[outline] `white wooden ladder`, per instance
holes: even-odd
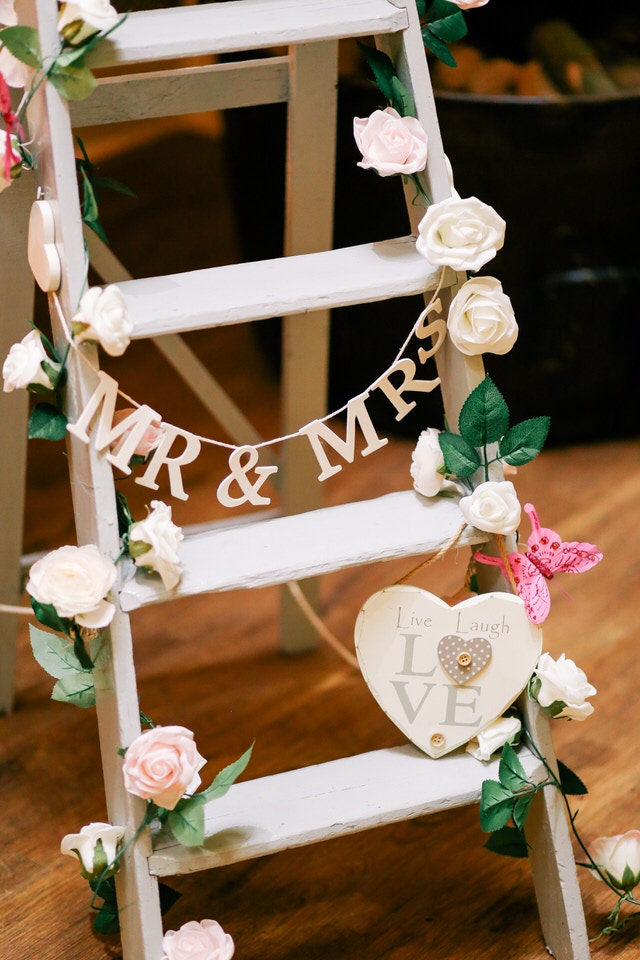
[[[391,57],[429,136],[430,156],[423,183],[434,202],[451,194],[414,0],[231,0],[219,3],[134,13],[92,55],[91,66],[113,68],[88,101],[68,107],[49,83],[42,86],[30,115],[39,182],[55,213],[56,244],[62,260],[62,281],[58,295],[67,319],[74,314],[85,284],[85,252],[75,174],[72,126],[288,100],[289,104],[286,257],[280,260],[207,269],[169,277],[119,281],[135,325],[134,338],[172,337],[185,331],[276,316],[285,317],[285,367],[282,431],[286,434],[324,413],[329,308],[433,290],[441,273],[417,253],[411,236],[339,250],[331,250],[337,47],[339,38],[372,36]],[[183,542],[184,575],[177,590],[167,594],[157,582],[139,575],[123,584],[110,634],[111,660],[96,674],[97,710],[109,819],[132,833],[144,814],[144,803],[125,792],[117,748],[128,745],[140,732],[135,671],[128,613],[144,605],[200,592],[282,583],[385,557],[433,553],[450,540],[462,521],[451,501],[423,501],[412,491],[334,508],[322,508],[315,495],[317,464],[310,454],[306,465],[284,463],[284,516],[193,534]],[[207,843],[193,850],[163,840],[154,847],[144,834],[126,853],[117,884],[125,960],[160,960],[162,933],[157,878],[204,869],[479,800],[481,780],[496,774],[465,754],[433,761],[406,745],[238,784],[207,809]],[[561,802],[555,791],[542,791],[531,818],[532,865],[545,941],[556,957],[585,960],[589,953],[573,857]],[[70,438],[71,478],[78,543],[95,543],[108,558],[119,554],[112,469],[93,448]],[[449,422],[456,422],[461,403],[483,376],[482,362],[444,346],[437,357]],[[288,52],[257,60],[178,69],[162,63],[177,57],[284,48]],[[95,378],[71,352],[66,412],[74,422],[94,390]],[[33,0],[44,57],[58,52],[55,0]],[[545,719],[527,705],[529,731],[550,761],[554,753]],[[522,761],[532,778],[543,777],[542,765],[525,748]],[[444,310],[460,278],[449,272],[442,296]],[[236,841],[218,847],[215,835],[232,828]],[[158,61],[152,73],[126,72],[133,66]],[[467,528],[460,543],[479,542],[478,532]],[[64,343],[55,310],[51,318],[57,343]],[[415,232],[419,210],[408,203],[411,230]],[[97,365],[97,351],[86,347],[86,355]],[[276,809],[291,811],[291,816],[273,818]]]

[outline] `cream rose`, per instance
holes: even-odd
[[[629,892],[640,882],[640,830],[630,830],[623,834],[609,837],[600,837],[590,845],[589,852],[596,865],[605,872],[612,883],[616,888]],[[594,869],[594,876],[602,879]]]
[[[21,89],[29,86],[34,70],[29,66],[21,61],[16,57],[4,46],[0,52],[0,71],[9,87]]]
[[[183,537],[182,529],[171,521],[172,512],[170,507],[160,501],[151,501],[152,510],[146,519],[135,523],[129,528],[129,551],[137,566],[153,570],[161,576],[165,589],[170,590],[179,583],[181,576],[181,564],[179,554],[179,545]]]
[[[173,809],[184,795],[194,793],[201,781],[198,772],[207,761],[197,752],[193,732],[181,726],[159,726],[144,732],[136,738],[126,752],[123,769],[125,787],[130,793],[153,802],[166,809]]]
[[[45,362],[58,371],[61,365],[50,360],[44,348],[40,334],[37,330],[33,330],[25,336],[21,342],[13,345],[3,364],[2,373],[4,381],[4,392],[10,392],[16,389],[24,389],[36,385],[49,390],[53,389],[53,384],[49,376],[43,368],[41,363]]]
[[[365,169],[374,169],[383,177],[398,174],[408,175],[422,170],[426,167],[427,153],[427,135],[417,119],[412,117],[402,117],[391,106],[385,109],[374,111],[369,118],[354,118],[354,138],[363,158],[357,165]]]
[[[489,761],[492,755],[506,744],[513,742],[520,732],[522,724],[519,718],[515,716],[501,717],[490,724],[467,744],[466,751],[479,760]]]
[[[452,197],[430,206],[418,226],[417,251],[433,264],[450,266],[458,271],[476,271],[496,255],[497,251],[503,247],[506,223],[493,208],[474,197],[466,198]]]
[[[106,0],[77,0],[73,3],[61,3],[58,21],[58,31],[70,45],[77,46],[98,32],[103,32],[115,26],[120,16],[113,6]]]
[[[104,288],[92,287],[83,295],[77,312],[72,319],[72,328],[76,342],[81,343],[85,341],[98,342],[110,356],[121,356],[129,345],[134,326],[128,316],[124,298],[118,287],[112,284]]]
[[[17,15],[15,9],[15,0],[0,0],[0,25],[5,26],[12,26],[17,25],[18,21]]]
[[[76,855],[80,861],[85,878],[97,879],[102,876],[112,876],[116,871],[119,865],[115,862],[119,844],[125,833],[125,828],[101,822],[94,822],[82,827],[78,834],[68,834],[61,840],[60,853],[71,856]],[[108,873],[104,874],[105,868],[111,867]]]
[[[434,428],[428,428],[420,434],[411,456],[412,461],[410,471],[413,482],[414,490],[426,497],[432,497],[438,495],[445,482],[444,474],[438,471],[444,467],[444,458],[440,447],[438,438],[440,431]]]
[[[471,525],[482,531],[504,535],[514,534],[520,524],[521,514],[521,506],[518,500],[514,485],[511,481],[489,481],[481,483],[470,496],[463,497],[460,501],[460,509],[465,520]]]
[[[22,168],[22,158],[18,150],[18,139],[13,135],[10,136],[10,146],[11,152],[9,177],[7,180],[5,167],[6,147],[6,138],[4,134],[0,132],[0,193],[10,186],[12,182],[20,176]]]
[[[116,578],[116,568],[112,562],[104,558],[95,545],[89,544],[82,546],[63,546],[44,556],[31,567],[26,588],[30,595],[39,603],[53,606],[60,617],[74,619],[79,625],[96,629],[106,627],[112,620],[115,610],[114,605],[104,599],[113,586]]]
[[[505,354],[513,347],[518,335],[518,327],[509,297],[505,295],[499,281],[492,277],[474,277],[463,284],[450,304],[447,322],[448,333],[452,341],[459,351],[466,355],[479,355],[486,352],[501,355]]]
[[[546,652],[540,656],[530,684],[531,694],[544,709],[556,718],[566,718],[580,721],[585,719],[595,711],[593,705],[587,702],[587,698],[596,694],[598,690],[589,683],[585,674],[572,660],[566,659],[564,652],[555,660]]]
[[[135,456],[147,457],[151,452],[157,448],[165,435],[165,431],[163,427],[152,423],[147,428],[141,438],[134,452]],[[135,408],[124,408],[115,412],[112,422],[112,426],[117,426],[129,416],[135,412]],[[112,445],[110,449],[115,450],[122,442],[124,437],[128,436],[130,431],[127,430],[123,437],[119,437]]]
[[[215,921],[206,919],[200,922],[190,921],[181,926],[178,931],[167,931],[164,936],[162,945],[164,952],[162,960],[229,960],[234,956],[235,946],[232,937],[224,931],[220,924]]]

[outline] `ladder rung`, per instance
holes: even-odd
[[[426,499],[411,490],[388,494],[379,498],[325,508],[300,514],[217,529],[186,537],[181,545],[183,572],[180,584],[171,592],[164,591],[160,577],[139,572],[123,586],[120,597],[122,609],[130,611],[146,605],[205,592],[262,587],[300,579],[378,560],[434,553],[453,539],[461,527],[462,518],[457,502],[443,498]],[[468,526],[457,543],[461,546],[484,542],[487,536]]]
[[[129,314],[134,323],[134,340],[224,325],[419,294],[436,288],[441,277],[442,268],[428,263],[417,251],[413,237],[397,239],[317,253],[237,264],[159,277],[121,282],[119,286],[126,300]],[[446,267],[444,287],[455,282],[455,273]]]
[[[406,820],[479,801],[482,783],[487,778],[497,779],[499,761],[480,762],[465,752],[457,752],[434,761],[410,744],[399,747],[380,750],[233,785],[226,795],[205,806],[205,845],[194,848],[183,847],[164,831],[155,839],[154,850],[148,861],[151,874],[172,876],[225,865],[395,822]],[[541,782],[546,772],[543,764],[523,747],[518,755],[528,776],[535,782]]]
[[[229,0],[223,3],[208,3],[179,7],[132,12],[104,43],[98,44],[88,61],[92,68],[200,55],[268,48],[304,42],[388,33],[406,29],[408,22],[406,11],[387,0]]]

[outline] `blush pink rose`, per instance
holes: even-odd
[[[167,931],[164,936],[162,945],[164,952],[162,960],[230,960],[235,952],[235,946],[232,937],[215,921],[206,919],[200,922],[190,921],[181,926],[178,931]]]
[[[158,447],[166,432],[163,427],[152,423],[148,426],[136,448],[134,454],[138,456],[146,457],[154,450]],[[114,427],[118,425],[129,416],[137,411],[133,408],[126,408],[115,411],[112,423]],[[123,441],[120,436],[112,445],[111,449],[113,450]],[[128,430],[125,437],[129,432]]]
[[[181,726],[159,726],[144,732],[134,740],[126,752],[123,769],[125,787],[130,793],[153,802],[166,809],[173,809],[184,795],[194,793],[201,781],[198,772],[207,761],[197,752],[193,732]]]
[[[426,167],[427,153],[427,135],[417,119],[410,117],[402,117],[390,106],[383,110],[375,110],[368,119],[354,118],[354,139],[364,158],[357,164],[364,169],[375,169],[381,177],[399,174],[408,175],[422,170]]]

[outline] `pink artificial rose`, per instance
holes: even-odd
[[[402,117],[390,106],[383,110],[375,110],[368,119],[354,118],[354,137],[364,159],[357,164],[364,169],[375,169],[381,177],[399,174],[409,175],[425,169],[427,154],[427,135],[417,119],[410,117]]]
[[[151,800],[159,806],[171,810],[185,794],[192,794],[201,782],[198,772],[207,761],[197,752],[193,732],[181,726],[159,726],[144,732],[134,740],[126,752],[123,769],[125,787],[131,793],[144,799]]]
[[[206,919],[200,922],[190,921],[181,926],[178,931],[167,931],[164,936],[162,945],[164,952],[162,960],[230,960],[235,952],[235,946],[232,937],[215,921]]]
[[[165,434],[163,427],[152,423],[148,426],[134,452],[138,456],[147,457],[150,453],[158,447]],[[135,412],[135,408],[125,408],[115,412],[112,423],[114,427],[121,423],[122,421]],[[114,450],[122,441],[123,437],[119,437],[112,445],[110,449]]]
[[[483,6],[487,4],[490,0],[451,0],[451,2],[458,6],[461,10],[465,10]]]

